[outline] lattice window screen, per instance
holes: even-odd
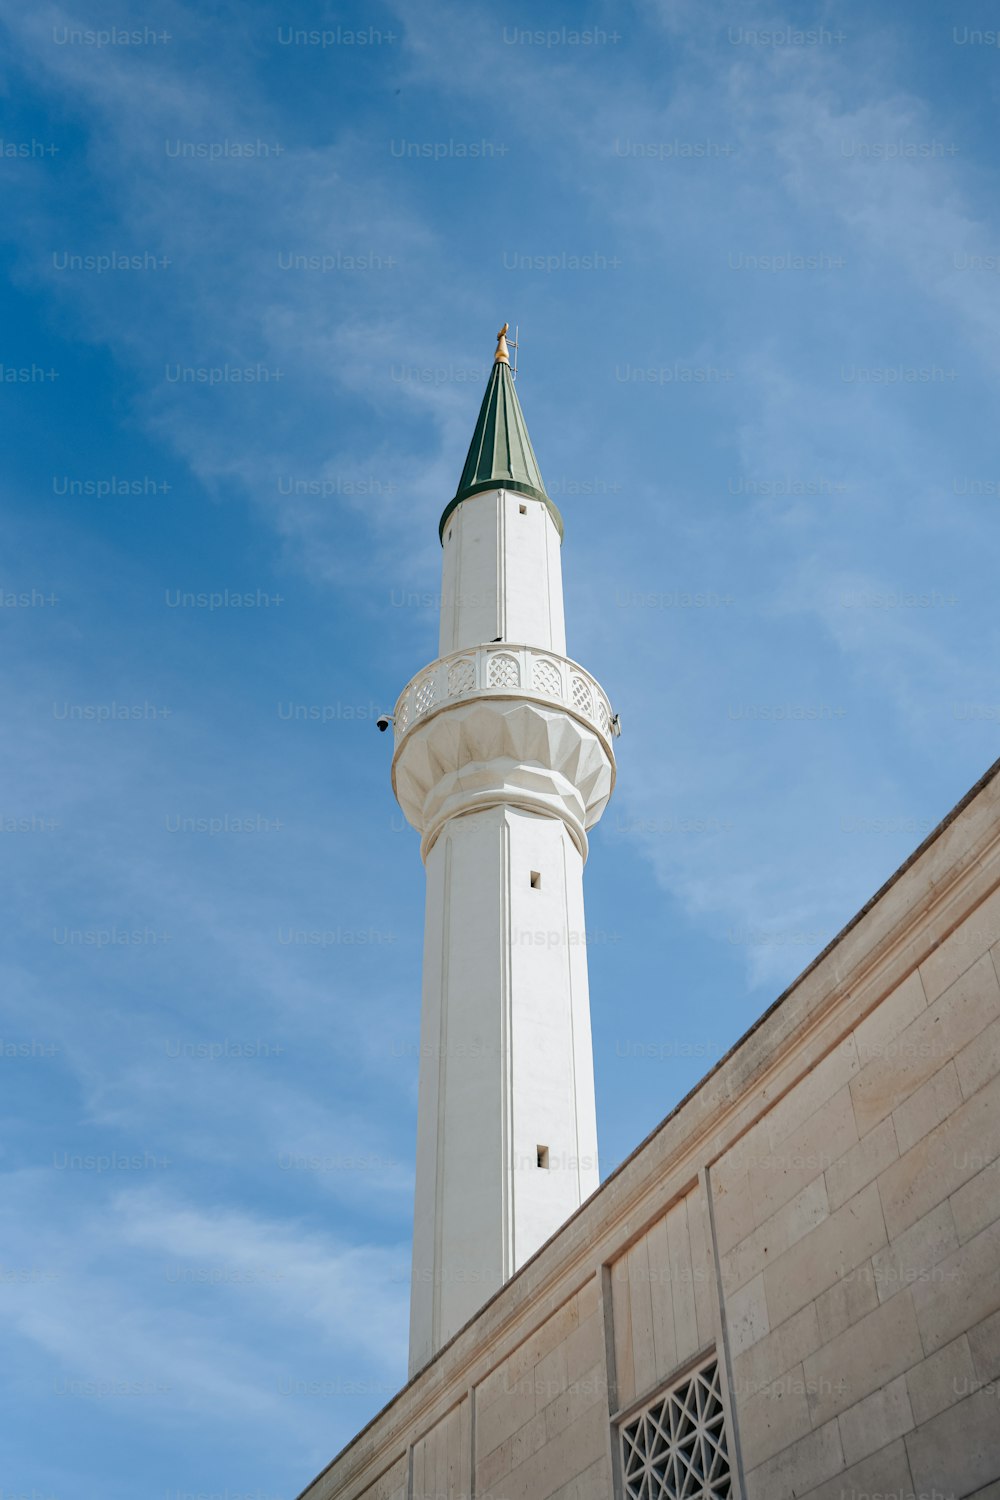
[[[714,1359],[686,1377],[619,1426],[624,1488],[628,1500],[731,1500],[732,1480],[718,1362]]]
[[[517,659],[508,655],[496,653],[489,657],[489,685],[493,687],[520,687],[520,669]]]
[[[448,695],[455,695],[473,690],[476,684],[475,664],[473,660],[468,658],[463,658],[449,666],[448,679]]]
[[[419,715],[424,713],[433,705],[436,695],[434,678],[428,674],[418,683],[415,694],[415,714]]]

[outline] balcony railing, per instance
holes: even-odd
[[[397,744],[417,722],[441,708],[468,699],[484,697],[522,698],[559,705],[592,724],[609,741],[612,733],[612,713],[607,697],[596,680],[574,661],[538,648],[505,644],[478,645],[441,658],[417,675],[401,693],[394,710],[394,735]]]

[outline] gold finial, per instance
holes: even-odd
[[[506,321],[497,336],[498,343],[495,354],[494,363],[503,362],[510,364],[506,337],[509,325]]]

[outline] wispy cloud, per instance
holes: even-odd
[[[302,1482],[401,1382],[420,1006],[421,868],[388,790],[389,747],[370,720],[436,649],[437,517],[455,488],[499,322],[521,324],[521,394],[543,471],[561,491],[570,652],[602,677],[623,717],[618,786],[588,871],[591,921],[629,936],[631,1034],[681,1033],[727,1045],[854,912],[995,755],[993,512],[1000,486],[993,448],[997,333],[995,165],[977,60],[877,7],[822,45],[751,44],[743,33],[788,20],[731,3],[711,14],[687,0],[587,18],[618,38],[589,49],[519,43],[492,11],[449,3],[356,19],[395,35],[366,54],[277,45],[286,17],[265,3],[207,12],[172,2],[156,16],[170,44],[130,48],[55,41],[65,27],[136,23],[126,9],[5,8],[7,91],[25,104],[5,138],[59,140],[54,161],[9,161],[12,317],[1,359],[20,365],[54,348],[65,371],[56,387],[3,392],[15,419],[4,587],[52,589],[58,606],[3,608],[5,739],[0,751],[16,940],[4,960],[4,1035],[56,1048],[12,1066],[4,1162],[14,1216],[3,1263],[54,1267],[51,1284],[0,1283],[0,1300],[35,1382],[22,1410],[49,1430],[52,1381],[118,1372],[172,1388],[136,1425],[154,1447],[165,1429],[199,1432],[191,1488],[259,1473]],[[628,1078],[598,1056],[604,1130],[627,1149],[696,1077]],[[81,477],[169,472],[170,494],[119,500],[57,494],[48,469]],[[135,1150],[170,1155],[171,1169],[138,1177],[54,1168],[53,1156]],[[262,588],[283,602],[267,611],[166,607],[167,589]],[[169,259],[146,274],[73,272],[58,257],[112,252]],[[99,722],[59,715],[63,705],[166,705],[166,719]],[[170,833],[166,820],[229,817],[281,822],[269,833]],[[435,160],[409,147],[485,141],[493,154]],[[281,1456],[239,1458],[247,1414]],[[82,935],[147,928],[170,941],[98,945]],[[248,1041],[284,1052],[212,1058],[196,1049]],[[291,1400],[274,1383],[292,1371],[317,1388]],[[95,1457],[103,1494],[132,1479]],[[596,256],[596,270],[544,269],[562,256]],[[594,990],[619,981],[597,945]],[[670,973],[643,959],[665,930]],[[212,1286],[186,1273],[223,1265],[233,1274]],[[253,1267],[282,1266],[282,1279],[240,1281]],[[235,1434],[217,1454],[217,1415]]]

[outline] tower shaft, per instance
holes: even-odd
[[[562,821],[502,805],[448,820],[428,859],[411,1325],[411,1363],[418,1369],[545,1241],[599,1184],[584,919],[581,856]],[[542,887],[530,885],[533,870]]]
[[[545,506],[511,489],[480,493],[458,507],[447,520],[444,533],[439,649],[441,657],[466,646],[501,640],[544,647],[564,656],[566,647],[559,534]]]
[[[560,553],[562,521],[543,486],[502,350],[502,339],[459,490],[442,518],[443,574],[439,658],[408,684],[395,708],[394,790],[409,821],[420,831],[427,877],[409,1371],[414,1374],[558,1228],[599,1184],[583,889],[588,829],[601,817],[614,781],[610,707],[598,683],[566,656]]]

